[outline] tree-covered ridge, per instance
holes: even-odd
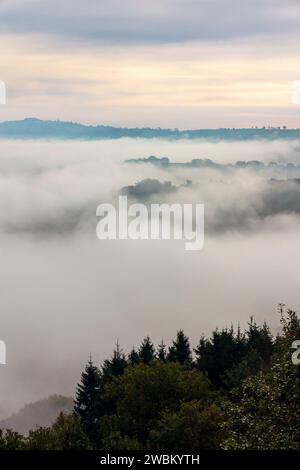
[[[287,310],[281,305],[279,309],[282,326],[282,332],[274,338],[267,324],[259,325],[251,318],[246,330],[230,328],[216,329],[210,338],[201,337],[196,348],[192,350],[189,340],[183,331],[179,331],[172,344],[167,347],[163,341],[156,348],[148,336],[126,356],[118,344],[111,357],[98,367],[89,359],[77,388],[73,414],[61,414],[52,426],[31,431],[27,438],[11,431],[2,431],[0,438],[0,449],[88,449],[123,450],[145,449],[165,451],[195,449],[300,449],[300,367],[293,364],[291,358],[293,341],[300,339],[300,320],[294,311]]]
[[[230,141],[273,140],[279,139],[290,140],[295,140],[300,139],[300,129],[289,129],[285,127],[237,128],[202,129],[184,130],[165,128],[152,128],[148,127],[136,128],[117,127],[106,125],[86,125],[74,122],[57,121],[43,120],[35,118],[26,118],[26,119],[15,121],[6,121],[0,123],[0,138],[27,139],[52,138],[55,139],[71,139],[94,140],[128,138],[145,138],[150,139],[155,138],[176,140],[185,139],[203,139],[215,141],[225,140]]]
[[[229,173],[233,170],[254,170],[252,171],[268,174],[267,171],[278,172],[284,172],[286,177],[298,176],[300,171],[300,164],[292,162],[275,162],[277,161],[266,162],[259,160],[240,160],[233,163],[224,163],[213,160],[209,158],[195,158],[189,161],[181,162],[172,161],[167,157],[158,157],[151,155],[152,156],[141,158],[134,158],[128,159],[123,163],[134,165],[151,165],[165,170],[180,169],[205,169],[216,170],[220,172]]]
[[[22,434],[27,434],[32,429],[36,428],[37,425],[42,426],[47,426],[53,423],[53,422],[61,412],[68,413],[72,411],[74,404],[72,398],[59,395],[50,395],[50,396],[36,402],[27,404],[21,408],[18,412],[12,414],[9,418],[5,419],[0,422],[0,428],[5,428],[3,429],[11,428]]]

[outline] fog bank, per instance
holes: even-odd
[[[231,175],[229,179],[215,172],[176,170],[168,174],[162,169],[145,165],[127,165],[122,162],[129,158],[144,158],[150,155],[166,156],[175,161],[185,161],[195,158],[209,158],[221,162],[256,159],[264,161],[300,162],[299,150],[295,143],[271,143],[219,144],[125,140],[112,142],[0,142],[0,163],[1,319],[0,338],[7,343],[7,365],[0,368],[0,418],[4,417],[23,404],[56,393],[72,395],[81,370],[91,353],[97,365],[110,354],[117,340],[126,352],[149,334],[156,344],[162,339],[169,343],[179,328],[183,328],[195,347],[202,333],[209,334],[213,328],[232,324],[244,326],[251,314],[259,321],[267,320],[276,332],[280,324],[275,310],[278,302],[284,302],[296,309],[300,306],[298,279],[300,221],[297,211],[290,209],[299,196],[297,183],[291,182],[292,190],[276,191],[268,179],[251,172]],[[95,234],[96,222],[95,211],[98,204],[114,200],[122,187],[133,185],[146,178],[169,181],[177,187],[184,184],[188,176],[194,186],[181,188],[171,194],[172,200],[205,202],[208,228],[203,251],[186,252],[182,241],[99,241]],[[278,207],[279,202],[284,209],[262,215],[262,208]],[[230,215],[235,218],[235,226],[230,225]]]

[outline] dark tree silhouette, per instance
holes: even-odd
[[[182,329],[177,332],[177,336],[171,347],[169,348],[168,359],[171,362],[177,362],[188,367],[190,367],[192,363],[192,355],[188,337],[184,333]]]
[[[232,326],[230,329],[214,330],[211,339],[201,338],[197,348],[195,349],[196,359],[196,365],[199,370],[207,373],[213,384],[218,388],[226,388],[225,382],[226,372],[230,370],[241,360],[241,356],[245,353],[243,350],[243,341],[246,341],[240,335],[236,337]]]
[[[155,359],[155,349],[152,342],[151,341],[149,336],[147,336],[143,341],[139,349],[139,357],[142,363],[147,364],[148,364]]]
[[[261,364],[262,368],[268,368],[270,365],[271,357],[274,351],[273,338],[269,328],[265,322],[262,326],[257,325],[252,316],[248,325],[248,329],[246,333],[247,337],[247,349],[249,353],[254,350],[258,352],[261,358]]]
[[[133,366],[139,363],[140,362],[140,358],[138,353],[135,349],[134,346],[133,348],[129,354],[128,356],[128,360],[129,364]]]
[[[111,358],[104,361],[102,368],[102,381],[105,383],[111,381],[112,377],[116,377],[122,375],[124,371],[127,366],[127,362],[124,354],[120,348],[118,341],[117,343],[116,348],[113,352]]]
[[[100,404],[100,373],[98,368],[93,363],[91,357],[84,371],[81,376],[81,381],[77,386],[75,403],[74,404],[74,413],[78,416],[83,427],[87,435],[91,440],[91,441],[96,443],[98,438],[98,419],[100,412],[101,405]]]

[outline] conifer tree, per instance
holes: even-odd
[[[139,363],[140,361],[139,355],[137,351],[136,351],[134,347],[133,348],[129,354],[128,357],[129,364],[133,366]]]
[[[77,386],[75,403],[74,404],[74,413],[78,416],[83,427],[86,433],[92,442],[97,442],[98,436],[98,424],[99,412],[101,407],[100,402],[100,373],[98,368],[93,363],[91,358],[86,366],[84,371],[81,376],[81,381]]]
[[[259,353],[261,357],[262,367],[269,367],[271,359],[274,349],[273,338],[269,328],[265,322],[262,326],[258,326],[251,315],[248,325],[248,329],[246,333],[247,337],[247,348],[250,353],[255,350]]]
[[[145,364],[148,364],[155,359],[155,349],[153,344],[151,341],[149,336],[147,336],[143,341],[139,349],[139,357],[141,361]]]
[[[163,340],[162,340],[158,347],[157,353],[157,357],[160,361],[165,362],[167,361],[166,345],[164,344]]]
[[[214,385],[218,388],[225,388],[224,379],[227,371],[231,370],[238,362],[241,358],[237,354],[237,346],[236,337],[232,326],[230,329],[224,328],[221,330],[214,330],[210,339],[207,339],[202,336],[196,349],[194,350],[196,355],[196,365],[199,370],[206,373]],[[238,345],[238,351],[242,350],[241,342],[243,341],[241,334],[239,332]]]
[[[113,352],[113,354],[111,358],[104,361],[102,368],[102,381],[105,383],[111,380],[113,377],[117,377],[123,374],[124,371],[127,366],[127,362],[123,351],[120,349],[118,341],[116,347],[116,348]]]
[[[179,330],[175,341],[173,341],[173,345],[169,348],[168,360],[172,362],[177,362],[188,367],[190,367],[192,363],[192,355],[191,351],[188,337],[184,334],[183,330]]]

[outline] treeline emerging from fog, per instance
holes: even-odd
[[[73,413],[60,415],[52,426],[32,430],[26,438],[8,429],[0,432],[0,449],[44,449],[163,450],[167,451],[217,449],[300,449],[300,366],[293,364],[291,346],[294,341],[300,338],[300,320],[295,312],[280,306],[281,333],[274,337],[266,323],[259,325],[251,318],[245,330],[230,328],[216,329],[210,338],[200,337],[198,345],[192,350],[187,336],[180,330],[170,346],[166,346],[163,341],[156,348],[150,338],[146,338],[126,356],[118,344],[110,357],[98,368],[90,357],[77,388]]]

